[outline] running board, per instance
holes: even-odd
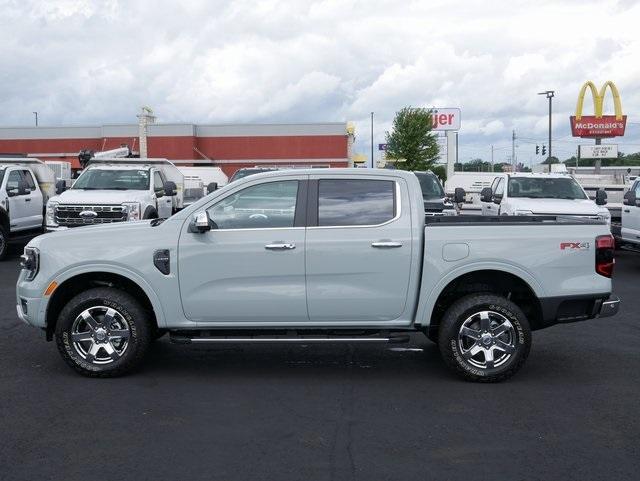
[[[409,341],[409,334],[378,336],[341,336],[337,335],[323,336],[307,336],[303,335],[289,336],[270,336],[266,335],[246,336],[192,336],[180,334],[171,334],[170,339],[172,343],[186,344],[197,343],[295,343],[300,344],[323,343],[403,343]]]

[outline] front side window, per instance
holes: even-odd
[[[216,224],[218,229],[284,228],[293,227],[294,223],[298,185],[298,181],[281,181],[264,183],[248,187],[223,199],[208,210],[209,216]]]
[[[572,177],[552,177],[544,178],[522,177],[514,177],[509,180],[508,193],[509,197],[530,198],[572,199],[587,199],[587,197],[577,182]]]
[[[498,196],[502,196],[504,193],[504,179],[502,178],[500,178],[496,187],[495,190],[494,194]]]
[[[395,182],[379,180],[333,179],[321,179],[318,186],[318,226],[357,226],[382,224],[394,218],[395,214],[395,195],[394,188]]]
[[[635,184],[632,189],[633,190],[635,191],[637,197],[640,198],[640,181],[636,181]]]
[[[129,170],[121,169],[114,170],[98,169],[90,169],[81,174],[72,187],[73,189],[94,190],[148,190],[150,183],[150,174],[149,170],[145,170],[133,169]]]
[[[24,179],[27,185],[27,188],[31,191],[37,190],[36,189],[34,179],[29,171],[25,170],[23,173]]]
[[[12,190],[17,190],[19,187],[20,181],[21,179],[20,172],[16,170],[10,172],[7,181],[6,189],[7,191]]]
[[[158,171],[154,171],[154,191],[157,193],[161,192],[165,189],[164,188],[163,182],[160,174]]]

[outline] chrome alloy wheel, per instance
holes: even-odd
[[[463,358],[475,367],[483,369],[488,369],[500,366],[507,362],[515,352],[516,338],[516,331],[512,323],[503,315],[494,311],[480,311],[469,316],[462,324],[458,333],[458,345]]]
[[[74,321],[71,331],[71,338],[76,352],[84,359],[93,364],[108,364],[118,360],[125,352],[128,346],[131,333],[130,327],[123,315],[114,309],[104,306],[94,306],[83,311]]]

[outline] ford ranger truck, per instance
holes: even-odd
[[[48,200],[46,212],[46,231],[53,231],[89,225],[133,221],[142,219],[167,218],[183,206],[184,175],[170,162],[164,159],[99,158],[91,160],[69,190],[58,191],[59,195]]]
[[[418,331],[437,343],[445,364],[466,379],[485,382],[505,380],[521,368],[531,348],[532,332],[555,324],[615,315],[620,301],[611,295],[611,277],[614,264],[612,237],[604,221],[545,217],[425,216],[421,186],[414,173],[371,169],[311,169],[281,171],[248,176],[216,191],[169,218],[72,229],[36,237],[26,246],[17,286],[17,314],[22,321],[44,330],[69,366],[87,376],[107,377],[126,373],[139,364],[153,340],[167,331],[172,341],[183,343],[284,342],[307,344],[333,342],[402,342]]]
[[[602,190],[597,190],[595,202],[589,198],[585,191],[574,178],[566,174],[557,174],[513,173],[497,175],[492,184],[491,188],[484,188],[481,192],[482,211],[483,215],[553,215],[574,218],[580,218],[605,221],[609,226],[611,222],[611,214],[605,206],[606,202],[606,192]]]
[[[54,194],[55,174],[47,165],[39,160],[31,158],[0,158],[0,260],[4,259],[8,251],[9,242],[25,241],[30,237],[42,233],[43,225],[44,206],[49,198]]]

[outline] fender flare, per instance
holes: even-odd
[[[119,275],[126,278],[140,287],[148,298],[154,311],[158,327],[162,328],[166,327],[166,317],[161,301],[151,286],[146,282],[142,276],[122,266],[114,264],[90,264],[86,265],[72,267],[64,271],[56,273],[48,282],[47,285],[54,280],[60,285],[72,278],[78,275],[94,272],[104,272]],[[37,316],[44,321],[47,317],[51,297],[47,297],[45,302],[41,302],[40,311]]]
[[[503,272],[517,277],[527,284],[538,298],[545,297],[545,292],[543,286],[537,281],[533,275],[521,267],[513,264],[502,262],[498,263],[492,261],[490,262],[478,262],[462,266],[449,272],[436,283],[429,293],[421,296],[418,307],[415,319],[415,324],[420,325],[427,326],[432,322],[430,318],[438,298],[445,288],[454,280],[462,276],[473,272],[490,270]]]

